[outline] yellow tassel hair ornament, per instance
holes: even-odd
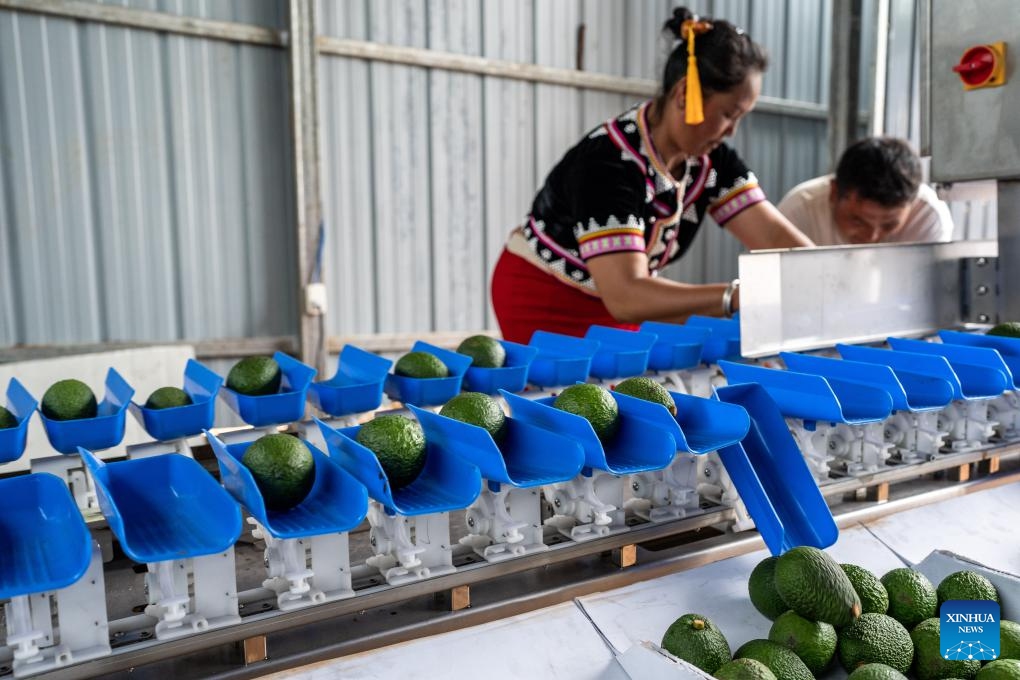
[[[685,122],[690,125],[698,125],[704,121],[702,92],[695,51],[695,36],[706,32],[712,29],[712,24],[706,21],[688,20],[682,23],[682,33],[687,41],[688,61],[686,76]]]

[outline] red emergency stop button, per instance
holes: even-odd
[[[1005,54],[1006,44],[1001,42],[970,47],[963,54],[959,63],[951,69],[960,76],[965,89],[970,90],[979,88],[1000,86],[1005,83]]]

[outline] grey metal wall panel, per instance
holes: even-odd
[[[486,78],[483,83],[484,131],[484,214],[485,252],[484,269],[486,288],[509,231],[523,221],[542,177],[536,175],[534,136],[536,88],[533,84],[504,79]],[[534,17],[532,4],[527,2],[506,2],[502,0],[484,0],[482,5],[484,57],[532,63],[534,57],[533,25]],[[488,295],[484,295],[485,327],[491,328],[496,326]]]
[[[362,60],[325,57],[318,61],[320,128],[321,187],[325,234],[323,266],[331,302],[327,320],[329,333],[334,335],[372,333],[377,330],[377,303],[375,249],[377,223],[374,210],[373,133],[373,105],[369,63]],[[328,0],[317,5],[317,17],[320,33],[363,40],[368,38],[368,2],[333,2]]]
[[[257,336],[294,332],[293,250],[290,232],[289,123],[287,119],[285,53],[275,49],[197,39],[0,10],[0,145],[9,151],[0,157],[6,238],[3,265],[17,295],[5,312],[4,342],[43,343]]]
[[[750,26],[746,29],[754,40],[766,48],[770,57],[770,66],[763,80],[762,94],[773,97],[783,97],[786,91],[787,74],[785,66],[786,54],[789,44],[786,30],[787,24],[787,10],[788,0],[774,0],[770,2],[756,2],[751,4]]]
[[[785,82],[784,97],[800,101],[821,102],[819,70],[820,66],[819,54],[823,45],[827,45],[829,41],[827,24],[822,24],[824,6],[816,0],[790,0],[787,10],[786,47],[783,66],[785,71]]]
[[[485,269],[484,186],[480,180],[484,171],[484,135],[482,97],[482,80],[480,76],[434,71],[429,76],[430,145],[429,150],[430,192],[433,242],[434,327],[446,330],[481,329],[485,322],[488,277]],[[428,43],[432,49],[480,55],[482,41],[480,4],[475,0],[453,0],[447,3],[429,4],[428,25]]]
[[[536,173],[540,183],[551,168],[576,141],[585,129],[582,115],[581,92],[573,88],[539,84],[535,88],[536,129],[534,138]],[[581,19],[580,6],[578,0],[534,0],[534,18],[535,64],[565,68],[574,68],[576,64],[576,31]]]
[[[428,224],[430,213],[429,139],[428,74],[424,69],[378,63],[370,65],[373,131],[374,210],[376,221],[375,284],[378,297],[377,332],[398,332],[434,328],[432,267],[434,242]],[[392,2],[371,2],[370,7],[370,40],[391,44],[427,47],[427,25],[425,1],[400,0]]]
[[[917,58],[915,40],[915,0],[890,0],[888,47],[888,67],[885,94],[886,99],[885,114],[885,132],[889,135],[910,138],[911,130],[912,109],[917,109],[910,104],[917,98],[915,71]]]

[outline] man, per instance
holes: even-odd
[[[831,245],[950,241],[953,233],[952,218],[946,204],[939,199],[931,187],[921,184],[920,159],[903,140],[892,138],[867,138],[853,144],[842,154],[835,174],[809,180],[793,188],[776,207],[818,246]]]

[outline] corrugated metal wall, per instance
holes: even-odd
[[[260,336],[295,332],[288,106],[286,96],[286,55],[283,50],[150,32],[0,9],[0,283],[3,289],[0,344],[81,342]],[[278,2],[130,2],[131,7],[280,27],[286,18]]]
[[[275,335],[295,333],[291,169],[285,51],[0,10],[0,345],[115,340],[160,340]],[[488,275],[506,234],[524,215],[543,176],[584,131],[631,104],[633,97],[322,55],[319,60],[323,207],[326,227],[325,270],[330,295],[329,334],[472,329],[494,326],[487,300]],[[657,79],[666,51],[657,31],[675,3],[662,0],[623,3],[617,0],[321,0],[317,7],[320,34],[570,68],[575,67],[578,25],[585,25],[583,61],[587,71]],[[763,92],[771,96],[824,104],[828,93],[829,0],[717,0],[694,3],[696,11],[724,16],[743,26],[773,53]],[[827,169],[826,122],[755,112],[739,132],[736,144],[775,201],[793,184]],[[286,2],[131,0],[131,7],[281,28],[286,24]],[[738,242],[708,224],[688,256],[670,275],[687,281],[725,280],[735,274]]]
[[[325,56],[320,58],[324,212],[328,236],[327,275],[334,304],[329,326],[330,334],[473,329],[494,326],[486,294],[489,275],[508,231],[522,219],[547,171],[586,130],[629,107],[635,97]],[[667,50],[658,30],[676,3],[664,0],[623,3],[616,0],[450,0],[446,2],[351,0],[319,3],[319,31],[326,35],[568,68],[576,67],[579,25],[584,25],[583,63],[586,70],[613,75],[658,79]],[[825,105],[828,93],[829,26],[831,3],[812,0],[718,0],[691,4],[695,11],[725,17],[744,27],[771,51],[772,66],[764,82],[764,95]],[[828,170],[826,121],[757,113],[749,116],[735,143],[775,201],[793,184]],[[714,226],[706,224],[688,256],[668,274],[693,283],[734,277],[739,242]]]

